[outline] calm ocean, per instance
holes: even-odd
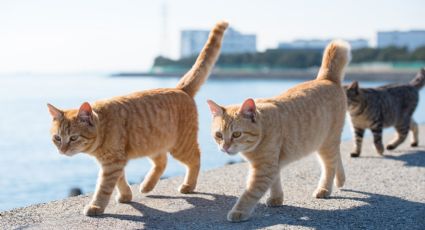
[[[94,190],[98,170],[98,166],[94,159],[84,154],[80,154],[71,158],[58,154],[50,140],[49,129],[51,119],[47,111],[46,105],[47,101],[60,108],[75,108],[85,101],[91,102],[101,99],[146,89],[176,86],[177,78],[160,79],[151,77],[135,78],[115,78],[103,76],[60,76],[56,75],[36,76],[0,76],[0,211],[33,204],[66,198],[71,187],[80,187],[85,194]],[[205,101],[210,98],[221,104],[237,104],[249,97],[255,98],[272,96],[281,93],[299,82],[284,80],[210,80],[201,89],[196,97],[200,118],[200,128],[199,139],[202,151],[202,171],[222,166],[230,161],[239,161],[241,157],[229,157],[219,151],[210,136],[209,129],[211,124],[209,110]],[[127,178],[132,183],[139,183],[150,167],[148,159],[138,159],[130,162],[126,168]],[[170,157],[168,165],[164,176],[184,175],[184,167]],[[422,90],[420,104],[414,116],[419,123],[425,123],[425,90]],[[347,123],[343,134],[344,139],[351,139],[350,127]],[[361,83],[362,86],[376,86],[385,82]]]

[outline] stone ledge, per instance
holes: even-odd
[[[94,218],[82,215],[82,209],[90,200],[90,196],[80,196],[58,201],[26,207],[0,213],[0,229],[28,228],[33,229],[199,229],[301,229],[309,228],[330,229],[425,229],[425,126],[420,126],[420,147],[410,149],[408,140],[395,151],[387,152],[385,157],[378,156],[372,148],[373,144],[370,138],[365,139],[362,158],[349,158],[352,142],[344,142],[341,147],[347,180],[343,190],[335,189],[330,199],[314,199],[311,195],[319,179],[320,168],[313,155],[294,163],[283,169],[282,179],[285,196],[284,206],[273,208],[265,207],[265,196],[256,208],[250,221],[242,223],[229,223],[226,219],[227,213],[244,189],[247,172],[247,163],[236,164],[201,173],[198,186],[195,194],[184,195],[177,192],[177,188],[183,177],[176,177],[162,180],[148,196],[140,194],[136,185],[132,186],[134,199],[131,204],[118,204],[112,199],[103,216]],[[389,135],[384,135],[385,144],[390,139]]]

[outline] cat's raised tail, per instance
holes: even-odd
[[[344,74],[344,70],[346,66],[349,62],[351,58],[351,51],[350,44],[342,40],[334,40],[328,44],[324,52],[322,62],[319,73],[316,79],[326,79],[334,82],[340,85],[343,80]]]
[[[186,92],[190,96],[194,97],[196,93],[199,89],[201,85],[205,82],[209,75],[219,55],[224,32],[228,26],[228,23],[225,21],[219,21],[215,26],[210,32],[209,37],[192,68],[187,72],[177,84],[176,88],[180,89]]]
[[[410,82],[410,86],[411,85],[419,90],[420,89],[425,85],[425,68],[422,68],[418,73],[414,79]]]

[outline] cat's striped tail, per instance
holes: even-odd
[[[410,82],[410,86],[411,85],[419,90],[420,89],[425,85],[425,68],[422,68],[417,74],[415,78]]]
[[[219,55],[224,32],[228,26],[228,23],[224,21],[219,21],[211,31],[208,39],[202,50],[199,55],[195,63],[192,67],[182,78],[175,87],[184,91],[189,95],[193,97],[208,77]]]
[[[346,66],[349,62],[351,58],[350,45],[346,42],[342,40],[335,40],[328,44],[324,52],[322,62],[319,73],[316,79],[326,79],[334,82],[340,85],[343,80],[344,76],[344,70]]]

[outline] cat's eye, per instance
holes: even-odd
[[[79,137],[80,136],[74,135],[70,137],[70,141],[76,141]]]
[[[224,138],[223,137],[222,133],[218,132],[216,132],[215,135],[216,138],[220,139]]]
[[[239,138],[241,136],[241,132],[237,131],[238,132],[233,132],[232,137],[235,138]]]
[[[54,135],[54,137],[53,137],[55,141],[60,142],[61,142],[61,137],[58,135]]]

